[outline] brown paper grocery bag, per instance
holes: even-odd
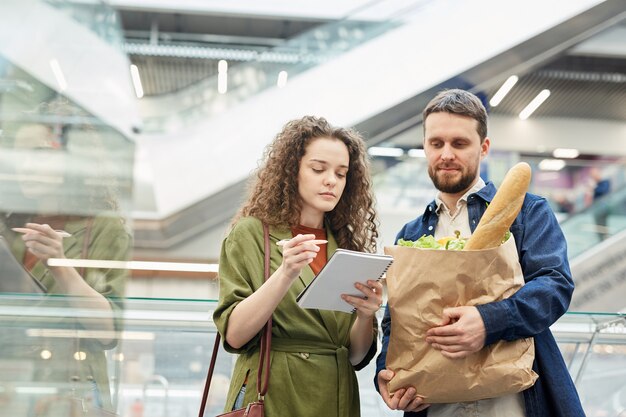
[[[504,244],[497,248],[472,251],[454,251],[412,248],[399,246],[385,247],[385,253],[394,256],[394,261],[387,274],[388,301],[392,322],[386,362],[386,367],[396,373],[389,385],[390,393],[402,387],[414,386],[427,403],[456,403],[496,397],[506,394],[519,392],[533,385],[538,375],[532,371],[534,356],[534,345],[532,337],[511,342],[499,341],[463,359],[448,359],[425,342],[425,332],[441,322],[443,309],[449,307],[478,305],[508,298],[524,284],[513,235]]]

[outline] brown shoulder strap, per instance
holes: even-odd
[[[217,331],[216,334],[214,346],[205,385],[198,416],[203,417],[206,404],[208,397],[209,390],[212,377],[217,357],[219,347],[220,343],[220,335]]]
[[[270,367],[271,336],[272,318],[270,318],[263,329],[264,333],[261,339],[261,344],[259,356],[259,364],[257,376],[257,387],[258,393],[261,399],[267,392],[269,383]],[[209,368],[202,398],[198,416],[203,417],[207,400],[213,373],[219,348],[221,336],[217,331]],[[264,234],[264,252],[265,256],[264,267],[264,278],[266,282],[270,275],[270,249],[269,228],[264,222],[263,226]],[[268,365],[262,387],[261,380],[265,362]]]
[[[272,326],[272,317],[271,315],[264,328],[264,334],[261,340],[261,345],[259,357],[259,363],[257,377],[257,388],[260,400],[267,392],[269,383],[270,369],[271,332]],[[265,272],[265,281],[269,280],[270,272],[270,247],[269,230],[268,225],[264,223],[263,226],[264,232]],[[262,385],[262,377],[265,363],[267,367]]]

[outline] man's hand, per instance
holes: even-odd
[[[443,356],[453,359],[465,357],[482,349],[485,343],[486,333],[484,323],[480,314],[476,307],[464,306],[444,309],[443,316],[443,322],[440,326],[429,329],[426,333],[426,342],[431,344],[433,348],[440,350]]]
[[[427,408],[431,404],[424,404],[422,397],[416,396],[416,391],[414,387],[403,388],[398,390],[391,396],[388,390],[388,384],[395,375],[393,371],[387,369],[383,369],[378,373],[377,380],[378,378],[379,391],[384,401],[389,408],[393,410],[399,410],[415,412],[421,411]]]

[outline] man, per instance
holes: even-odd
[[[610,211],[609,201],[604,201],[604,203],[596,204],[593,213],[594,218],[596,225],[596,232],[600,241],[604,240],[611,236],[607,226],[608,222],[608,218]],[[593,190],[593,203],[603,199],[606,195],[610,194],[610,190],[611,184],[609,179],[603,179],[601,170],[597,167],[592,167],[589,172],[591,185]]]
[[[510,229],[516,245],[526,284],[510,298],[475,307],[465,306],[444,309],[441,326],[430,329],[426,334],[426,342],[447,358],[462,358],[498,341],[534,337],[536,353],[533,369],[539,376],[534,386],[520,393],[462,404],[424,404],[414,387],[406,387],[390,395],[386,386],[395,374],[384,367],[392,322],[388,307],[383,318],[383,348],[377,360],[376,385],[383,399],[391,409],[405,410],[405,416],[479,416],[534,417],[584,416],[578,395],[549,327],[567,310],[574,287],[567,259],[565,239],[546,200],[527,193],[520,213]],[[416,240],[423,235],[432,235],[436,238],[454,235],[454,230],[460,230],[463,237],[470,236],[497,191],[492,183],[485,183],[479,176],[480,161],[488,154],[490,143],[487,133],[487,116],[485,108],[477,97],[463,90],[448,90],[440,93],[428,104],[423,113],[424,135],[424,149],[427,159],[429,176],[439,191],[435,200],[429,204],[423,214],[402,228],[396,239]]]

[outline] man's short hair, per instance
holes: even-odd
[[[485,107],[477,96],[467,91],[459,89],[450,89],[439,92],[427,105],[423,111],[423,119],[424,127],[426,119],[430,114],[438,112],[444,112],[466,116],[478,121],[477,131],[480,137],[482,143],[487,136],[487,113]]]

